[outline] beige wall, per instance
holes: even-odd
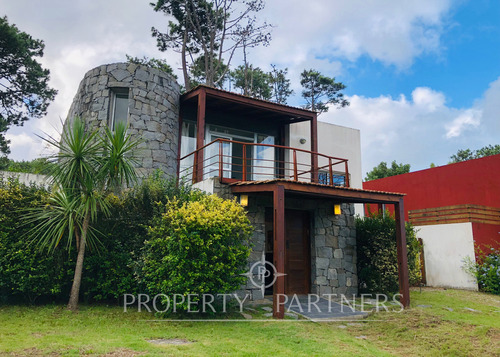
[[[356,188],[362,188],[361,152],[360,137],[360,131],[356,129],[341,126],[320,121],[318,121],[318,152],[326,155],[348,159],[348,167],[350,175],[350,186]],[[301,149],[310,150],[310,122],[302,122],[290,125],[290,133],[287,145]],[[363,212],[362,205],[356,205],[356,214],[362,215]],[[343,165],[338,165],[337,171],[344,171]],[[301,145],[300,141],[302,138],[306,139],[306,143]]]
[[[417,236],[422,239],[424,246],[424,251],[427,285],[435,287],[444,287],[466,289],[477,290],[478,286],[475,279],[464,271],[464,261],[467,257],[475,262],[474,246],[472,225],[469,221],[465,223],[442,224],[421,226],[417,226]]]

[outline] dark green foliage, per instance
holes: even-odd
[[[87,251],[80,294],[87,302],[98,301],[118,302],[118,299],[126,293],[132,294],[144,291],[140,275],[140,257],[149,226],[155,216],[163,211],[168,200],[178,196],[180,202],[197,199],[203,195],[182,184],[177,186],[175,180],[166,179],[158,172],[129,191],[121,198],[111,195],[107,197],[110,213],[109,217],[100,216],[94,224],[102,244],[99,250],[91,250]],[[40,251],[30,238],[29,231],[34,227],[22,221],[22,217],[27,209],[35,208],[46,202],[50,194],[45,189],[33,186],[27,186],[14,181],[7,183],[0,182],[0,302],[19,303],[23,302],[61,301],[66,300],[69,294],[75,265],[76,251],[74,244],[69,252],[58,246],[51,255]]]
[[[255,14],[263,9],[265,3],[261,0],[242,1],[224,0],[220,1],[206,0],[189,1],[171,0],[158,0],[150,4],[156,12],[162,12],[175,21],[168,21],[168,32],[162,32],[153,27],[152,34],[157,40],[157,46],[162,51],[173,49],[180,53],[185,87],[189,91],[192,87],[188,68],[192,65],[202,56],[203,61],[199,64],[202,68],[204,84],[213,87],[222,87],[236,50],[251,48],[261,45],[266,45],[270,42],[269,25],[265,23],[260,25],[256,23],[256,18]]]
[[[398,277],[395,220],[387,211],[385,215],[381,213],[371,214],[370,216],[356,219],[357,245],[357,255],[358,259],[357,263],[359,288],[359,293],[378,293],[393,294],[398,292],[399,286]],[[413,227],[408,222],[406,225],[406,234],[408,254],[409,279],[411,285],[417,284],[421,278],[419,262],[419,257],[420,247]]]
[[[243,208],[234,201],[224,200],[214,195],[202,197],[196,201],[182,203],[176,200],[169,201],[163,214],[156,219],[149,232],[149,239],[146,245],[144,259],[144,279],[149,291],[153,295],[162,293],[167,295],[180,294],[186,297],[189,294],[218,294],[234,292],[247,280],[241,274],[245,272],[250,249],[249,247],[252,228]],[[188,304],[181,304],[178,309],[186,310]],[[198,301],[195,296],[194,301]]]
[[[456,154],[455,154],[450,157],[451,163],[456,163],[479,158],[494,155],[500,154],[500,145],[489,145],[479,149],[473,151],[469,149],[462,150],[458,150]]]
[[[43,41],[34,39],[28,34],[19,30],[16,26],[8,23],[7,17],[2,17],[0,21],[0,152],[6,154],[10,152],[8,147],[9,141],[5,139],[4,134],[11,125],[22,125],[24,121],[34,118],[40,118],[46,114],[48,105],[54,98],[57,91],[49,87],[49,70],[43,68],[35,58],[43,56],[44,45]]]
[[[194,87],[198,85],[207,83],[207,77],[205,57],[203,54],[194,60],[192,64],[189,68],[191,85]],[[224,86],[225,82],[229,77],[229,67],[225,65],[223,60],[220,61],[216,59],[211,60],[216,68],[215,75],[218,79],[212,86],[222,89]]]
[[[263,71],[258,67],[254,68],[251,64],[246,69],[244,65],[242,65],[231,71],[231,75],[234,87],[240,89],[241,93],[248,96],[260,99],[268,100],[271,99],[272,93],[271,82],[271,78],[269,74]]]
[[[365,181],[369,181],[387,177],[398,175],[410,172],[410,164],[398,164],[394,160],[389,168],[386,162],[381,162],[378,166],[374,167],[369,173],[368,171]]]
[[[71,282],[71,268],[72,264],[68,259],[68,254],[61,249],[56,250],[53,255],[39,251],[35,245],[30,244],[29,232],[34,226],[29,224],[21,224],[20,218],[24,210],[33,208],[43,204],[47,201],[48,193],[44,188],[23,185],[14,179],[7,182],[0,181],[0,302],[18,303],[23,302],[33,303],[40,297],[53,299],[68,293]]]
[[[34,159],[30,161],[18,161],[10,160],[5,158],[5,160],[0,160],[0,170],[4,170],[6,171],[24,173],[41,174],[45,174],[50,168],[53,164],[49,162],[47,158],[40,158]]]
[[[271,64],[272,70],[269,74],[270,78],[270,82],[272,89],[272,100],[277,103],[282,104],[287,104],[287,98],[294,92],[290,87],[290,79],[286,78],[286,76],[288,73],[288,68],[278,70],[275,65]]]
[[[139,65],[143,65],[151,68],[155,68],[163,72],[167,73],[171,75],[176,79],[177,79],[177,77],[174,73],[172,67],[165,61],[167,60],[153,58],[149,58],[145,56],[143,58],[128,56],[130,55],[126,55],[127,60],[130,64],[131,63]]]
[[[306,101],[305,109],[309,109],[320,113],[329,111],[328,104],[332,104],[340,108],[350,105],[349,103],[344,97],[343,93],[340,92],[346,88],[346,87],[342,82],[335,82],[335,78],[331,78],[323,75],[315,70],[311,69],[309,70],[304,70],[301,74],[301,84],[303,88],[302,96]]]
[[[482,291],[495,294],[500,296],[500,250],[489,246],[481,248],[476,246],[475,252],[476,256],[476,260],[474,263],[470,258],[466,259],[465,264],[466,271],[475,277],[479,285],[479,289]]]

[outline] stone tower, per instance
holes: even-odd
[[[132,135],[142,138],[143,142],[135,154],[144,175],[158,168],[168,175],[176,175],[177,167],[179,131],[179,104],[180,88],[174,77],[157,69],[129,63],[115,63],[99,66],[87,72],[81,82],[69,111],[66,123],[76,116],[83,118],[91,128],[113,127],[116,118],[129,123],[129,130]]]

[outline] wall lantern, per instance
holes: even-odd
[[[238,198],[240,198],[239,202],[241,206],[246,207],[248,206],[248,195],[240,195],[240,197]]]
[[[304,138],[302,138],[299,140],[300,144],[305,144],[307,140]]]
[[[340,215],[341,213],[341,205],[339,204],[335,204],[334,207],[334,214],[336,215]]]

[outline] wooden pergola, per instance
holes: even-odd
[[[274,232],[273,242],[274,248],[274,264],[278,272],[285,272],[285,195],[291,195],[312,198],[325,198],[340,203],[364,203],[393,204],[395,213],[399,287],[402,305],[406,308],[410,306],[409,283],[407,256],[406,235],[404,217],[403,194],[358,189],[343,187],[333,187],[319,184],[281,180],[271,180],[267,181],[259,181],[239,182],[231,184],[232,192],[236,194],[248,194],[271,193],[273,198]],[[278,276],[273,287],[273,317],[283,319],[285,310],[279,308],[278,297],[285,295],[285,276]]]

